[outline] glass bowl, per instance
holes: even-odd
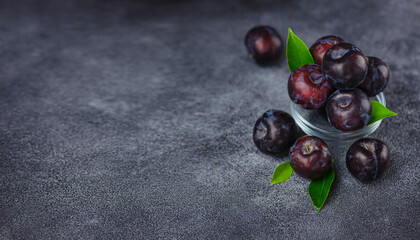
[[[317,110],[308,110],[304,109],[292,102],[291,103],[290,108],[292,117],[293,117],[298,125],[304,133],[321,138],[328,143],[333,145],[342,144],[352,143],[357,140],[361,138],[365,137],[373,133],[381,124],[382,120],[378,121],[363,128],[358,130],[350,131],[346,132],[338,130],[331,126],[328,121],[325,115],[324,116]],[[380,93],[374,97],[382,104],[386,107],[386,101],[384,93]],[[371,100],[376,100],[372,98]]]

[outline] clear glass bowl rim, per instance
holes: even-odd
[[[301,129],[306,134],[318,137],[324,140],[331,143],[340,144],[349,142],[354,141],[369,135],[373,133],[381,124],[382,120],[376,122],[365,127],[361,129],[356,130],[347,132],[337,130],[333,131],[328,130],[320,128],[312,124],[301,115],[297,109],[301,107],[291,101],[290,108],[292,116],[297,124]],[[386,101],[385,96],[383,92],[382,92],[375,96],[380,103],[386,107]]]

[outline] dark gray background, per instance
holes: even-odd
[[[394,1],[288,1],[193,2],[185,1],[0,1],[0,239],[251,239],[356,239],[414,239],[420,235],[419,121],[420,87],[420,1]],[[362,184],[351,177],[345,166],[345,155],[348,145],[333,148],[336,178],[329,197],[321,212],[316,214],[307,193],[308,182],[294,174],[286,183],[270,186],[269,182],[273,169],[287,158],[275,158],[259,153],[251,140],[252,127],[259,114],[273,107],[289,112],[289,99],[285,88],[289,73],[285,61],[272,67],[260,67],[248,58],[243,43],[243,37],[250,28],[259,24],[269,24],[276,28],[285,40],[288,26],[309,45],[324,34],[335,34],[360,47],[366,55],[379,56],[390,66],[392,76],[385,92],[389,108],[400,115],[384,121],[373,135],[387,143],[392,151],[392,161],[382,178],[372,184]]]

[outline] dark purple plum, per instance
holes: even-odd
[[[303,136],[294,143],[290,149],[289,156],[289,160],[290,164],[294,171],[304,178],[315,179],[320,177],[327,173],[331,166],[332,162],[331,150],[327,144],[321,139],[317,137],[311,136]]]
[[[340,43],[335,45],[331,46],[325,54],[322,63],[322,69],[324,76],[333,88],[342,90],[346,90],[355,88],[362,83],[366,76],[368,70],[368,66],[366,58],[363,54],[360,49],[353,45],[349,43]]]
[[[330,35],[329,36],[325,36],[318,39],[309,49],[313,57],[315,64],[321,65],[324,56],[327,51],[330,47],[339,43],[343,43],[345,41],[341,38],[336,36]]]
[[[385,63],[381,59],[374,57],[367,57],[368,68],[368,72],[364,81],[357,87],[364,91],[369,97],[372,97],[383,91],[386,87],[388,83],[389,79],[389,69]]]
[[[249,53],[250,58],[254,58],[257,63],[263,65],[270,64],[276,61],[282,54],[283,43],[282,39],[275,29],[269,26],[257,26],[248,31],[245,37],[245,45]]]
[[[357,141],[351,145],[347,153],[346,158],[346,165],[351,174],[357,179],[364,182],[375,180],[381,176],[384,172],[390,159],[390,152],[388,146],[383,142],[377,139],[371,138],[362,138]]]
[[[337,129],[344,131],[350,131],[360,129],[366,126],[370,119],[371,113],[371,104],[368,97],[362,90],[358,89],[354,89],[350,90],[336,90],[329,98],[326,103],[326,111],[328,119],[331,125]]]
[[[298,128],[293,118],[287,113],[283,111],[279,110],[269,110],[259,117],[256,122],[253,131],[253,139],[255,144],[259,150],[263,152],[268,154],[277,155],[281,154],[291,146],[298,136]]]
[[[290,99],[295,103],[306,109],[318,109],[324,105],[327,99],[330,94],[332,89],[328,83],[324,77],[323,79],[322,71],[320,66],[315,64],[307,64],[301,66],[297,68],[290,74],[288,82],[288,91]]]

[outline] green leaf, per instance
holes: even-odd
[[[293,170],[289,162],[287,161],[277,166],[275,170],[274,171],[270,184],[274,184],[283,182],[287,180],[291,175],[293,172]]]
[[[314,64],[314,61],[312,56],[310,52],[307,47],[302,40],[301,40],[292,32],[291,28],[288,28],[288,38],[286,44],[286,56],[288,65],[290,72],[292,72],[297,68],[303,65],[308,64]]]
[[[384,106],[380,103],[376,101],[371,101],[372,111],[370,120],[368,124],[369,125],[384,118],[397,115],[397,114],[389,110]]]
[[[328,196],[330,189],[331,186],[334,179],[335,175],[333,168],[331,166],[331,168],[323,177],[316,179],[312,180],[309,185],[308,191],[312,202],[315,209],[318,213],[320,211],[325,201]]]
[[[304,132],[299,130],[298,133],[298,138],[300,138],[306,135]]]

